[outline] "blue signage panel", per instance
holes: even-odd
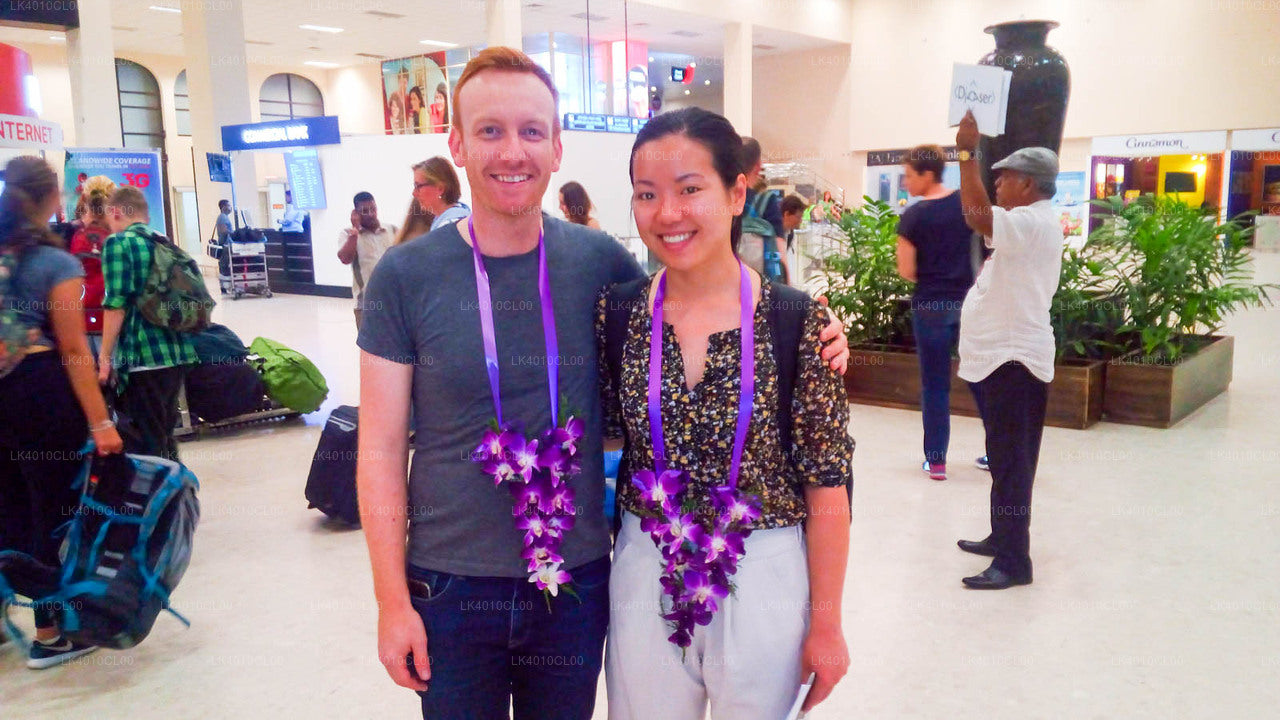
[[[601,132],[636,133],[647,123],[648,118],[641,119],[624,116],[598,114],[566,113],[563,122],[563,129],[568,130]]]
[[[292,196],[295,207],[301,210],[325,209],[327,205],[320,165],[317,151],[312,148],[285,153],[285,162]]]
[[[221,127],[223,151],[231,151],[291,147],[302,147],[341,143],[337,116],[321,116],[289,120],[225,126]]]
[[[607,130],[607,116],[598,114],[566,113],[563,124],[565,130],[593,131],[602,132]]]
[[[211,182],[229,183],[233,182],[232,167],[230,156],[226,154],[218,153],[206,153],[210,178]]]

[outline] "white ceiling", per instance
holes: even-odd
[[[367,56],[403,57],[441,49],[418,43],[424,39],[452,42],[462,47],[485,43],[484,0],[352,0],[324,3],[313,0],[244,0],[243,9],[249,63],[290,66],[313,60],[348,65],[377,60]],[[523,0],[522,22],[524,35],[555,32],[612,41],[627,38],[648,42],[651,50],[719,59],[723,46],[723,24],[717,19],[619,0]],[[117,49],[141,53],[182,56],[183,50],[181,14],[149,10],[152,5],[178,7],[178,0],[112,0],[113,38]],[[831,42],[798,34],[756,27],[757,54],[779,53],[829,46]],[[0,26],[0,41],[16,44],[60,44],[61,33]],[[345,31],[334,34],[298,29],[299,24],[339,27]],[[592,22],[585,19],[589,5]]]

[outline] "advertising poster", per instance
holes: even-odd
[[[162,174],[160,154],[155,150],[93,149],[67,148],[64,166],[64,200],[66,204],[66,215],[68,219],[75,218],[75,209],[84,184],[89,178],[100,175],[105,176],[118,186],[131,185],[141,190],[148,203],[150,219],[149,226],[157,232],[169,235],[165,225],[164,196],[165,181]]]
[[[447,133],[450,121],[450,89],[441,66],[445,53],[383,61],[382,68],[385,130],[387,134]]]
[[[1057,180],[1057,191],[1051,202],[1055,213],[1059,218],[1065,240],[1073,240],[1077,245],[1083,242],[1088,200],[1085,175],[1084,171],[1059,173]]]

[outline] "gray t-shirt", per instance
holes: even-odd
[[[49,318],[50,304],[49,295],[55,286],[69,279],[85,277],[81,261],[66,251],[49,246],[39,245],[26,250],[23,254],[10,285],[11,302],[21,323],[29,327],[40,329],[41,336],[34,344],[57,348]]]
[[[523,534],[513,526],[511,497],[506,487],[497,487],[470,458],[494,412],[485,364],[472,251],[452,223],[412,241],[389,249],[370,280],[358,345],[366,351],[395,362],[414,365],[413,415],[416,437],[409,477],[410,529],[408,560],[414,565],[442,572],[474,576],[525,577],[527,563],[520,558]],[[606,555],[610,548],[609,530],[603,511],[602,428],[593,316],[598,292],[608,285],[641,277],[644,273],[629,252],[605,233],[542,216],[559,345],[562,416],[570,412],[586,419],[587,434],[579,445],[582,471],[570,481],[576,492],[577,518],[561,549],[568,570]],[[536,250],[517,256],[484,258],[491,285],[504,420],[521,420],[530,433],[541,433],[551,422],[538,286],[538,254]]]

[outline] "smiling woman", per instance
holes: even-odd
[[[638,231],[649,250],[666,266],[657,276],[612,287],[596,307],[606,432],[626,437],[624,455],[632,482],[618,481],[622,519],[610,588],[614,609],[610,619],[607,676],[610,717],[626,720],[656,717],[687,720],[704,717],[709,697],[715,697],[717,717],[784,717],[796,697],[798,679],[817,675],[803,709],[821,703],[844,674],[849,659],[840,623],[841,591],[847,559],[849,505],[846,493],[853,445],[846,432],[848,409],[842,381],[819,356],[826,313],[800,291],[762,279],[735,256],[747,186],[739,151],[743,142],[725,118],[694,107],[655,117],[639,132],[631,155],[632,205]],[[734,673],[701,672],[702,665],[683,662],[686,649],[708,647],[706,668],[735,657]]]

